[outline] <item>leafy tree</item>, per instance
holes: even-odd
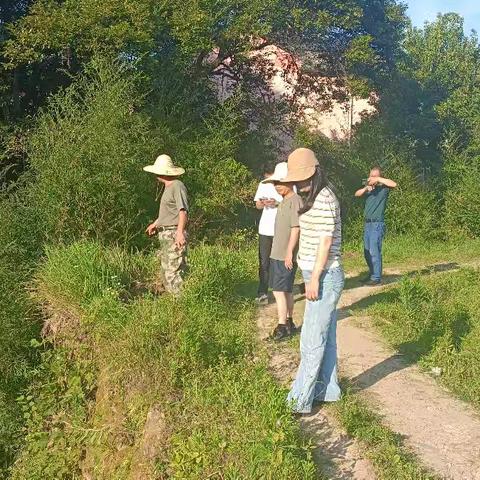
[[[466,113],[470,99],[476,88],[480,49],[476,35],[465,36],[463,25],[463,19],[456,14],[438,15],[436,22],[427,23],[423,29],[409,27],[404,43],[404,52],[398,59],[396,68],[379,90],[379,109],[380,115],[376,121],[382,125],[382,133],[400,146],[409,145],[413,153],[413,166],[416,172],[432,176],[439,173],[442,166],[442,157],[441,146],[446,134],[456,125],[457,142],[469,142],[465,122],[473,116]],[[369,129],[372,125],[368,123],[360,126],[360,130]]]
[[[131,59],[143,56],[146,63],[156,59],[167,59],[178,65],[196,79],[212,75],[225,75],[237,81],[260,85],[272,74],[272,64],[262,55],[254,55],[273,43],[301,57],[306,69],[305,78],[300,74],[300,87],[323,88],[310,76],[351,74],[367,79],[384,70],[392,67],[397,53],[405,20],[403,6],[395,1],[353,0],[326,1],[234,0],[181,2],[177,0],[159,3],[153,0],[128,1],[112,0],[97,2],[93,0],[37,0],[26,15],[11,27],[12,38],[5,44],[5,54],[13,65],[44,61],[53,57],[68,69],[90,58],[94,51]]]
[[[454,91],[459,88],[476,84],[480,57],[480,52],[477,35],[473,33],[469,36],[465,36],[463,18],[456,14],[452,13],[438,16],[436,21],[425,25],[424,29],[412,28],[406,38],[405,47],[408,53],[408,58],[402,69],[420,83],[425,89],[429,91],[435,104],[442,102]]]

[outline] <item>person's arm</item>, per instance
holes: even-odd
[[[159,218],[158,218],[148,226],[146,230],[146,234],[150,237],[154,236],[158,231],[159,225]]]
[[[187,210],[183,209],[179,211],[179,221],[176,232],[175,245],[178,247],[183,247],[186,243],[186,227],[188,220],[188,215]]]
[[[396,188],[398,184],[394,181],[390,179],[381,177],[370,177],[368,180],[369,185],[375,185],[379,183],[389,188]]]
[[[155,221],[148,226],[145,232],[150,237],[156,234],[158,228],[157,225],[157,221]]]
[[[372,191],[373,187],[369,185],[365,185],[367,186],[361,188],[355,192],[355,197],[360,197],[364,195],[365,193],[370,192]]]
[[[186,187],[181,183],[175,185],[175,196],[176,206],[178,210],[178,222],[175,239],[175,245],[180,248],[186,244],[186,230],[188,219],[188,212],[189,208],[188,197]]]
[[[266,201],[265,189],[265,185],[261,183],[260,183],[257,188],[254,199],[255,205],[258,210],[263,210],[266,206],[265,199]]]
[[[264,206],[268,208],[277,208],[280,202],[278,201],[274,198],[269,198],[264,201]]]
[[[333,236],[322,236],[317,250],[316,260],[310,281],[306,284],[305,293],[307,299],[315,302],[318,298],[319,290],[319,285],[320,277],[326,265],[328,259],[329,253],[333,240]]]
[[[396,182],[392,180],[387,178],[379,177],[378,179],[379,183],[380,183],[389,188],[393,188],[392,189],[397,187],[397,183]]]
[[[285,265],[287,269],[292,270],[294,261],[293,256],[293,252],[294,252],[298,242],[300,233],[300,227],[296,226],[291,228],[290,236],[285,259]]]

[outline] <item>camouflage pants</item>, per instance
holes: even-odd
[[[164,288],[170,293],[177,295],[180,293],[183,282],[183,277],[186,267],[186,259],[187,247],[177,247],[175,244],[176,229],[160,231],[158,235],[160,243],[160,248],[158,254],[161,263]]]

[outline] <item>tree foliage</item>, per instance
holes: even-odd
[[[395,1],[349,0],[316,2],[296,0],[291,1],[269,0],[235,0],[180,2],[176,0],[170,2],[114,0],[99,2],[91,0],[37,0],[28,13],[10,27],[11,38],[5,42],[4,54],[12,66],[50,61],[65,68],[74,68],[98,52],[127,59],[142,57],[146,63],[167,58],[180,65],[196,78],[222,73],[241,81],[264,80],[271,72],[272,64],[263,57],[251,54],[269,45],[274,44],[299,57],[310,74],[334,76],[350,74],[371,80],[378,73],[392,68],[397,54],[405,20],[403,7]]]

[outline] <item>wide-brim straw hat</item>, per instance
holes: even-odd
[[[288,174],[281,182],[298,182],[306,180],[312,177],[315,174],[316,168],[320,165],[313,151],[307,148],[299,148],[290,154],[287,164],[288,166]]]
[[[181,167],[175,166],[170,156],[164,154],[157,157],[153,165],[148,165],[142,168],[144,171],[158,175],[171,176],[179,176],[185,173],[185,170]]]
[[[287,176],[288,172],[288,167],[287,162],[279,162],[275,167],[274,173],[269,177],[262,181],[262,183],[266,183],[283,182],[283,179]]]

